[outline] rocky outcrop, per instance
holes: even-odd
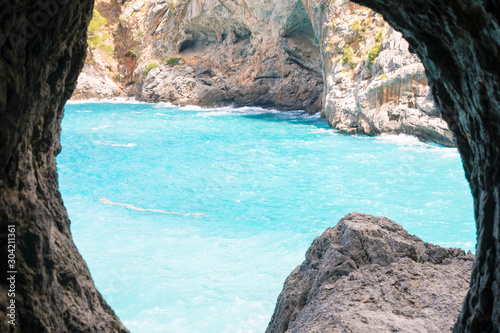
[[[326,118],[332,128],[338,129],[340,133],[375,135],[383,133],[415,135],[424,141],[430,141],[449,146],[454,145],[451,133],[432,102],[423,67],[418,58],[409,52],[408,43],[377,14],[370,9],[351,2],[340,0],[324,2],[305,1],[311,14],[320,43],[323,61],[323,73],[325,81],[323,117]]]
[[[89,64],[85,64],[84,68],[79,76],[75,90],[72,96],[72,100],[79,100],[95,98],[97,99],[114,98],[122,95],[122,89],[114,81],[109,78],[103,70],[96,66],[93,66]]]
[[[321,93],[323,89],[320,54],[312,25],[301,1],[278,1],[268,0],[247,2],[243,1],[213,1],[207,0],[167,2],[154,0],[148,4],[149,9],[146,18],[147,33],[151,36],[153,46],[149,64],[145,64],[144,78],[139,71],[135,80],[139,83],[136,92],[137,99],[153,102],[166,101],[178,104],[193,104],[205,106],[230,105],[240,106],[250,105],[288,110],[299,109],[316,112],[321,109]],[[152,67],[159,67],[154,70],[148,70]]]
[[[86,55],[86,29],[91,17],[93,1],[85,0],[42,2],[32,1],[3,2],[0,14],[0,131],[0,227],[1,231],[0,288],[0,332],[127,332],[113,311],[95,288],[86,264],[72,241],[69,220],[58,187],[58,180],[55,157],[61,150],[59,138],[65,102],[71,96]],[[9,247],[15,258],[13,262],[7,262],[7,233],[15,235],[15,248]]]
[[[450,332],[455,323],[468,288],[469,278],[474,256],[458,249],[444,248],[424,242],[417,237],[409,234],[397,223],[386,218],[354,213],[346,216],[334,227],[328,229],[315,240],[307,252],[305,261],[292,272],[285,282],[283,290],[279,296],[276,308],[266,333],[298,332]]]

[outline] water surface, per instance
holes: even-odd
[[[282,113],[251,108],[207,110],[146,104],[79,103],[67,105],[62,126],[62,154],[57,158],[61,191],[72,222],[72,231],[75,242],[88,264],[98,288],[131,332],[263,332],[272,314],[276,299],[288,274],[301,262],[312,240],[346,214],[355,211],[388,217],[403,225],[409,232],[436,244],[474,250],[475,236],[471,197],[457,150],[425,144],[406,136],[374,138],[338,135],[317,117],[303,116],[300,112]]]

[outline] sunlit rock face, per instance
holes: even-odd
[[[270,0],[248,1],[221,1],[197,0],[193,1],[179,1],[174,4],[163,1],[153,1],[149,3],[145,23],[151,39],[152,49],[150,56],[159,60],[160,67],[144,73],[136,71],[138,84],[136,95],[139,99],[153,102],[166,101],[178,104],[194,104],[208,106],[226,105],[231,104],[237,106],[250,105],[274,108],[282,110],[306,110],[311,113],[321,111],[321,95],[323,88],[320,54],[312,25],[301,1],[277,1]],[[177,63],[170,59],[181,58]]]
[[[71,238],[69,221],[59,192],[55,157],[61,149],[59,140],[64,104],[71,95],[86,54],[86,28],[90,19],[93,2],[88,0],[62,1],[49,2],[29,1],[3,2],[0,15],[0,225],[2,236],[2,249],[0,293],[0,332],[128,332],[96,289],[84,261],[78,252]],[[7,267],[7,246],[3,235],[7,234],[7,225],[15,226],[15,262],[12,267]],[[7,277],[15,276],[15,284],[5,276],[8,270],[18,273],[9,273]]]
[[[320,43],[323,66],[323,74],[325,83],[323,115],[332,127],[341,133],[375,135],[383,133],[415,135],[423,140],[450,146],[454,145],[452,135],[445,122],[441,117],[432,100],[423,67],[417,56],[409,51],[408,44],[399,33],[390,27],[381,16],[370,9],[348,1],[331,1],[323,2],[304,0]]]
[[[114,0],[97,0],[95,9],[106,18],[106,46],[115,51],[109,54],[102,44],[93,47],[72,99],[111,97],[118,95],[111,78],[121,86],[120,95],[136,96],[139,100],[208,106],[232,105],[239,106],[260,106],[282,110],[301,109],[311,113],[322,111],[322,115],[332,127],[342,133],[374,135],[383,133],[416,135],[420,139],[450,146],[454,145],[451,133],[432,101],[422,65],[417,57],[408,51],[408,43],[377,14],[372,10],[348,1],[273,0],[250,1],[207,1],[203,0],[153,1],[132,0],[124,3],[113,3]]]

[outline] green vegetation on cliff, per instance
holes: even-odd
[[[106,53],[111,56],[113,54],[114,50],[113,46],[106,43],[109,33],[104,31],[107,30],[107,22],[106,18],[101,15],[95,8],[93,11],[93,16],[88,28],[88,43],[92,50],[98,49]]]

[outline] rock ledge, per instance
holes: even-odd
[[[315,240],[307,252],[305,261],[290,274],[278,299],[275,311],[266,332],[427,332],[450,332],[456,321],[469,286],[469,278],[474,256],[459,249],[439,247],[425,242],[407,232],[398,223],[383,217],[376,217],[359,213],[353,213],[346,216],[334,227],[327,230]]]

